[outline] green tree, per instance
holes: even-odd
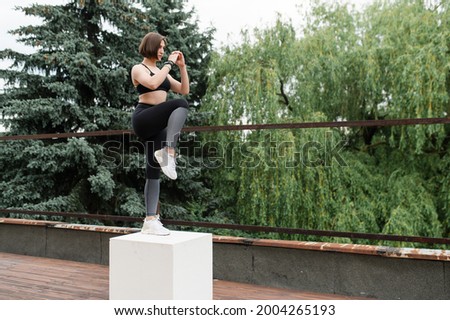
[[[147,32],[156,31],[169,37],[169,48],[184,50],[192,81],[191,94],[188,99],[192,106],[193,119],[201,118],[195,111],[206,89],[206,69],[211,48],[212,29],[200,32],[194,10],[185,11],[184,0],[146,1],[136,5],[127,1],[118,1],[74,0],[62,5],[35,5],[18,9],[26,14],[42,18],[43,24],[35,26],[24,26],[12,31],[19,41],[36,49],[33,54],[22,54],[10,49],[0,51],[0,59],[11,59],[13,63],[9,69],[0,70],[0,77],[6,81],[5,91],[0,97],[3,124],[8,130],[7,135],[71,132],[81,132],[130,128],[130,116],[138,96],[130,82],[130,68],[142,59],[136,51],[141,39]],[[0,207],[14,207],[43,210],[71,211],[142,216],[144,211],[141,195],[144,183],[143,144],[133,136],[112,136],[75,139],[11,141],[2,143],[0,158],[1,169]],[[180,183],[175,186],[166,182],[162,197],[163,201],[172,200],[168,215],[184,212],[182,201],[196,201],[194,196],[208,191],[194,174],[181,173]],[[188,185],[195,189],[195,193],[186,193],[185,197],[171,196]]]
[[[345,5],[316,3],[306,19],[308,23],[300,31],[280,18],[272,28],[243,33],[242,43],[227,46],[212,59],[209,89],[205,97],[203,107],[214,112],[213,124],[258,123],[280,123],[285,122],[444,117],[449,116],[450,62],[450,7],[446,1],[438,1],[431,7],[419,0],[399,0],[375,3],[362,12],[357,12]],[[378,232],[439,237],[449,235],[449,126],[435,125],[383,128],[313,129],[222,133],[208,137],[223,146],[234,140],[236,153],[223,152],[223,158],[232,157],[232,166],[222,166],[209,172],[219,195],[224,194],[222,208],[241,223],[362,232]]]

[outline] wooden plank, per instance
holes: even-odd
[[[0,299],[29,300],[54,299],[62,300],[66,299],[75,300],[87,300],[108,299],[109,281],[109,268],[106,266],[54,259],[43,258],[0,253]]]
[[[19,255],[0,252],[0,300],[105,300],[109,298],[109,266],[46,258]],[[214,280],[213,296],[214,300],[309,300],[318,299],[323,300],[354,299],[353,297],[297,291],[296,290],[273,288],[219,280]]]
[[[218,300],[295,300],[352,300],[356,298],[352,297],[344,296],[341,295],[307,292],[289,289],[268,287],[256,285],[232,282],[220,280],[214,280],[214,299]]]

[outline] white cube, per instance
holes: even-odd
[[[212,235],[205,233],[171,231],[170,236],[157,236],[135,233],[110,239],[110,263],[109,296],[111,300],[152,300],[156,299],[163,300],[212,300]]]

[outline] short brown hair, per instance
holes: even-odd
[[[139,49],[139,53],[143,56],[147,58],[157,58],[158,49],[159,49],[162,40],[163,41],[164,41],[167,46],[167,42],[166,38],[158,33],[154,32],[150,32],[145,35],[140,44]]]

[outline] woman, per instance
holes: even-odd
[[[177,178],[175,159],[176,154],[175,149],[178,137],[188,115],[188,103],[183,99],[177,99],[166,101],[169,90],[184,95],[189,94],[190,86],[186,65],[183,53],[179,51],[173,51],[160,69],[156,64],[162,60],[167,43],[166,38],[157,33],[151,32],[143,38],[139,47],[139,52],[144,57],[143,62],[132,67],[131,74],[132,81],[139,94],[139,101],[132,116],[132,124],[135,134],[146,141],[146,182],[144,191],[146,208],[147,213],[141,233],[157,235],[169,235],[170,231],[161,224],[157,211],[160,189],[160,169],[173,181]],[[168,74],[175,65],[179,67],[181,77],[181,81],[176,80]]]

